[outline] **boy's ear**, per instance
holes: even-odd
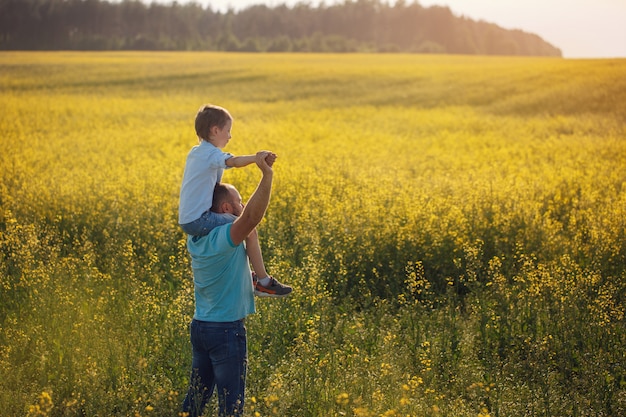
[[[213,125],[215,126],[211,126],[209,132],[211,136],[216,136],[218,134],[219,128],[217,125]]]

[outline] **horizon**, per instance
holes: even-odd
[[[543,40],[560,49],[564,58],[626,58],[626,0],[552,0],[548,2],[541,0],[477,0],[424,0],[416,2],[425,7],[438,6],[449,7],[455,16],[463,16],[476,21],[482,20],[510,30],[520,30],[540,36]],[[255,5],[265,5],[269,7],[284,5],[291,7],[297,4],[307,4],[313,7],[342,3],[342,0],[320,1],[278,0],[176,0],[178,4],[196,3],[216,11],[225,12],[229,10],[239,11]],[[145,3],[171,4],[175,0],[141,0]],[[386,4],[394,4],[396,1],[385,1]]]

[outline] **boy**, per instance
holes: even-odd
[[[229,143],[233,119],[227,110],[219,106],[208,104],[200,107],[195,120],[195,129],[200,142],[188,153],[180,194],[179,223],[186,234],[199,237],[206,235],[215,227],[232,222],[235,218],[232,214],[211,212],[215,185],[221,180],[224,169],[235,167],[244,167],[255,162],[256,155],[235,156],[220,150]],[[246,250],[254,271],[253,275],[256,279],[255,286],[255,295],[263,297],[281,297],[289,295],[292,291],[292,287],[281,284],[266,272],[256,229],[246,238]],[[265,155],[266,160],[271,167],[277,156],[273,152],[262,151]]]

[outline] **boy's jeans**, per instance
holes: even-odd
[[[226,224],[231,223],[236,219],[235,215],[228,213],[217,213],[209,211],[205,211],[201,217],[190,223],[180,225],[184,232],[190,235],[198,237],[208,235],[210,231],[219,226]]]
[[[200,416],[217,385],[219,416],[243,416],[245,383],[247,367],[247,348],[246,331],[243,320],[222,323],[214,322],[203,322],[194,319],[190,326],[191,341],[193,349],[192,368],[189,390],[183,404],[183,412],[188,412],[190,417]]]

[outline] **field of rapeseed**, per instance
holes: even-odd
[[[626,414],[626,61],[457,56],[174,53],[2,53],[0,57],[0,398],[2,416],[176,416],[187,384],[191,353],[187,328],[193,309],[191,273],[183,235],[176,223],[178,194],[186,153],[196,142],[192,123],[198,106],[209,101],[227,107],[235,118],[232,141],[225,150],[241,155],[268,148],[278,154],[272,204],[259,230],[269,272],[297,289],[288,300],[257,300],[259,313],[247,321],[250,349],[247,415],[256,417],[411,416],[614,416]],[[249,197],[259,177],[255,167],[227,171],[224,177]]]

